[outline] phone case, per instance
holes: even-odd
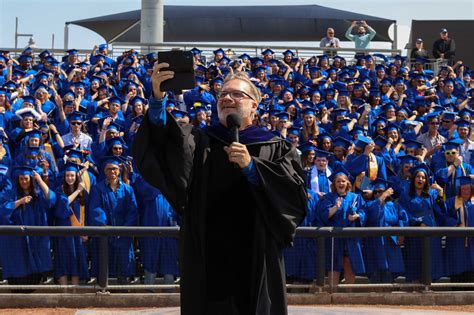
[[[193,59],[193,55],[191,51],[168,51],[164,52],[158,52],[158,59],[159,63],[167,62],[171,67],[162,69],[162,71],[166,70],[170,70],[175,72],[174,78],[163,82],[162,81],[161,88],[162,91],[171,91],[177,94],[181,94],[182,90],[195,88],[195,80]]]

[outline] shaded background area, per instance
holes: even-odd
[[[165,42],[235,42],[244,41],[248,42],[267,41],[318,41],[325,36],[328,27],[334,27],[336,31],[335,36],[345,41],[344,33],[353,20],[365,20],[378,32],[373,41],[392,42],[388,34],[388,28],[396,21],[393,20],[315,5],[271,6],[168,6],[164,5],[164,36]],[[66,23],[82,26],[100,34],[108,42],[140,42],[140,10],[133,11],[68,22]]]
[[[431,58],[433,57],[432,52],[433,44],[439,37],[439,33],[442,28],[447,28],[449,37],[455,40],[456,48],[455,60],[463,60],[465,64],[473,68],[474,66],[474,43],[472,35],[474,28],[474,20],[425,20],[421,21],[417,20],[412,20],[410,39],[407,48],[410,49],[414,47],[416,39],[419,38],[423,39],[425,49],[427,49]]]

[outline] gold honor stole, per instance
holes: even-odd
[[[54,153],[53,152],[51,144],[47,143],[45,143],[44,146],[45,151],[49,153],[52,159],[52,161],[54,165],[54,169],[56,170],[58,169],[57,166]]]
[[[85,205],[80,205],[80,218],[78,219],[74,213],[72,207],[70,208],[72,213],[70,216],[71,226],[82,227],[84,226],[85,209]]]
[[[465,217],[465,204],[462,197],[458,196],[456,196],[455,201],[455,209],[459,209],[461,220],[461,225],[462,227],[466,227],[468,222],[466,222]],[[465,237],[465,241],[464,243],[465,247],[468,247],[469,246],[468,241],[468,237]]]
[[[368,172],[367,177],[372,181],[373,181],[377,178],[378,170],[378,166],[376,158],[374,154],[370,153],[368,157]],[[356,177],[355,182],[355,187],[360,189],[360,186],[364,177],[361,173]]]

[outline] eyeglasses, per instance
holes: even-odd
[[[453,121],[447,120],[443,120],[442,123],[450,123]]]
[[[444,155],[456,155],[458,152],[455,150],[451,150],[443,152],[446,154]]]
[[[74,126],[77,126],[82,124],[82,122],[76,121],[69,123]]]
[[[228,95],[230,95],[231,98],[235,100],[239,100],[244,98],[247,97],[255,101],[255,98],[246,93],[247,92],[240,91],[234,90],[236,91],[221,91],[218,96],[218,99],[221,99],[227,96]]]
[[[430,125],[440,125],[440,123],[438,122],[430,122]]]

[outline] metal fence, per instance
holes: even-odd
[[[436,288],[474,287],[474,283],[432,283],[431,264],[432,257],[430,239],[434,237],[474,237],[474,228],[428,227],[378,228],[352,228],[314,227],[302,227],[297,229],[297,237],[315,238],[318,250],[316,254],[316,278],[313,283],[306,285],[288,285],[288,288],[313,288],[316,292],[324,290],[331,291],[337,289],[362,289],[383,288],[400,289],[407,288],[429,290]],[[355,237],[360,238],[369,237],[394,236],[418,237],[422,239],[422,270],[420,283],[352,284],[338,284],[333,287],[325,281],[326,272],[325,267],[326,239]],[[53,290],[68,289],[89,290],[93,289],[104,293],[114,289],[129,290],[158,289],[178,289],[180,285],[142,285],[138,284],[126,285],[109,285],[108,244],[108,237],[114,236],[137,237],[178,237],[180,228],[174,227],[50,227],[28,226],[0,226],[0,236],[86,236],[99,237],[99,273],[97,284],[91,285],[0,285],[0,290],[26,290],[30,289]]]

